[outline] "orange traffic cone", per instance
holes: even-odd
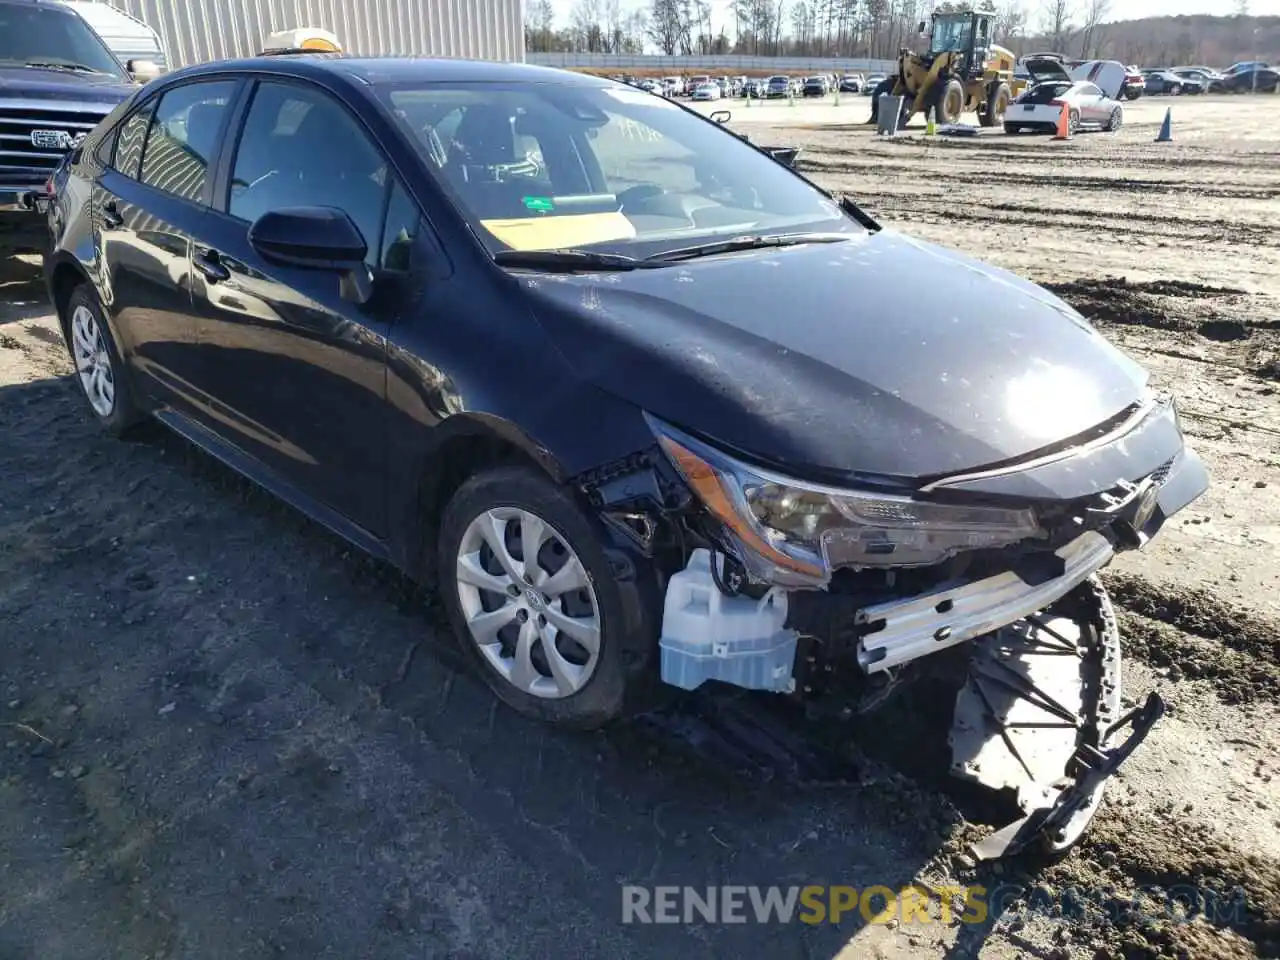
[[[1054,140],[1071,140],[1071,135],[1069,117],[1069,105],[1064,101],[1061,105],[1061,109]]]

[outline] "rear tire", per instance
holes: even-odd
[[[1079,132],[1080,126],[1080,118],[1079,111],[1073,108],[1068,111],[1068,131],[1071,136],[1075,136]]]
[[[1123,111],[1119,106],[1115,106],[1112,111],[1105,129],[1108,132],[1116,132],[1121,128],[1123,120]]]
[[[522,715],[564,727],[586,729],[597,728],[622,713],[627,683],[625,650],[627,616],[621,589],[604,551],[605,538],[597,523],[583,512],[567,491],[531,467],[513,466],[486,471],[464,482],[445,508],[437,544],[438,588],[451,624],[469,660],[498,697]],[[537,549],[531,571],[524,557],[526,546]]]
[[[68,299],[65,316],[60,318],[64,340],[76,369],[76,381],[94,419],[109,435],[122,438],[144,419],[144,415],[134,400],[127,368],[115,343],[98,299],[89,284],[81,284],[74,289]]]

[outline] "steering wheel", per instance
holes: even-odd
[[[661,195],[665,192],[663,188],[654,183],[644,183],[627,188],[617,195],[621,211],[629,205],[637,204],[652,197]]]
[[[448,152],[432,124],[428,123],[421,128],[421,133],[424,137],[428,155],[438,168],[443,169],[449,162]]]

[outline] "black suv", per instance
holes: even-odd
[[[1139,547],[1207,485],[1204,467],[1184,444],[1173,402],[1148,390],[1145,373],[1060,299],[1014,275],[882,228],[847,198],[836,198],[697,112],[615,82],[521,64],[292,56],[190,67],[155,82],[97,131],[55,176],[46,277],[81,388],[98,422],[117,434],[150,415],[374,554],[435,582],[461,645],[498,696],[522,712],[561,724],[597,725],[619,715],[632,692],[658,680],[689,690],[711,679],[856,712],[917,669],[942,678],[957,699],[954,769],[983,783],[1061,800],[1041,823],[1063,844],[1087,824],[1100,781],[1126,756],[1106,740],[1120,729],[1119,638],[1103,590],[1090,579],[1117,551]],[[1011,709],[1033,714],[1053,710],[989,744]],[[1159,714],[1159,700],[1127,719],[1139,740]],[[1035,757],[1024,785],[1015,756]],[[1084,770],[1078,790],[1056,789]]]
[[[125,69],[86,22],[69,8],[43,0],[0,0],[0,256],[13,252],[44,250],[47,237],[45,223],[37,208],[44,198],[46,183],[61,159],[87,135],[110,111],[137,89]]]

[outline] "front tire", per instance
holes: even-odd
[[[96,296],[88,285],[82,284],[74,290],[68,300],[63,325],[64,339],[76,369],[76,378],[93,417],[103,429],[113,436],[124,436],[143,419],[143,414],[134,401],[126,368]]]
[[[1121,128],[1123,120],[1123,110],[1118,106],[1113,108],[1107,124],[1105,128],[1107,132],[1116,132]]]
[[[624,648],[625,615],[621,591],[604,552],[602,530],[579,507],[569,493],[538,472],[528,467],[504,467],[480,474],[463,483],[445,509],[438,540],[439,590],[454,630],[467,655],[499,698],[525,716],[566,727],[588,730],[600,726],[622,713],[627,675]]]
[[[1003,124],[1011,98],[1011,90],[1007,83],[995,81],[988,87],[986,100],[979,117],[980,125],[987,127],[994,127]]]
[[[938,124],[955,124],[960,120],[965,104],[966,97],[964,88],[959,80],[953,78],[936,88],[931,106],[935,112],[935,119]]]

